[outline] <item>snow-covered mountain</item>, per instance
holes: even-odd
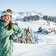
[[[42,14],[35,11],[31,11],[27,12],[18,12],[19,15],[28,16],[40,15],[42,15]]]
[[[25,16],[32,16],[37,15],[42,16],[42,14],[35,11],[31,11],[27,12],[15,12],[13,13],[13,17],[16,17],[21,18]]]
[[[31,11],[27,12],[13,12],[13,16],[12,21],[16,21],[14,22],[19,21],[23,21],[25,16],[28,17],[29,16],[33,16],[38,15],[39,17],[43,17],[43,15],[42,14],[35,11]]]

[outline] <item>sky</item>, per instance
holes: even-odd
[[[15,12],[24,11],[22,12],[29,11],[36,11],[42,13],[44,15],[56,16],[56,0],[0,0],[0,10],[4,10],[8,9],[8,8],[13,10]]]

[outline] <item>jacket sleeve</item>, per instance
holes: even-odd
[[[23,29],[22,29],[18,26],[17,25],[13,25],[13,31],[14,31],[13,35],[13,39],[15,39],[21,37],[23,34]]]

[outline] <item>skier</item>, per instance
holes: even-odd
[[[17,26],[12,24],[11,19],[12,21],[12,10],[11,9],[7,9],[7,10],[2,12],[1,14],[0,23],[0,56],[14,56],[12,55],[13,51],[13,39],[16,39],[14,38],[15,36],[20,37],[23,33],[22,29],[21,29]]]

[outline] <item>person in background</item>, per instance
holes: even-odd
[[[13,39],[15,39],[15,35],[17,37],[19,37],[23,34],[23,30],[17,26],[12,24],[11,19],[12,21],[12,13],[13,13],[11,9],[8,9],[6,10],[1,13],[0,26],[0,56],[14,56],[12,55],[13,51]]]

